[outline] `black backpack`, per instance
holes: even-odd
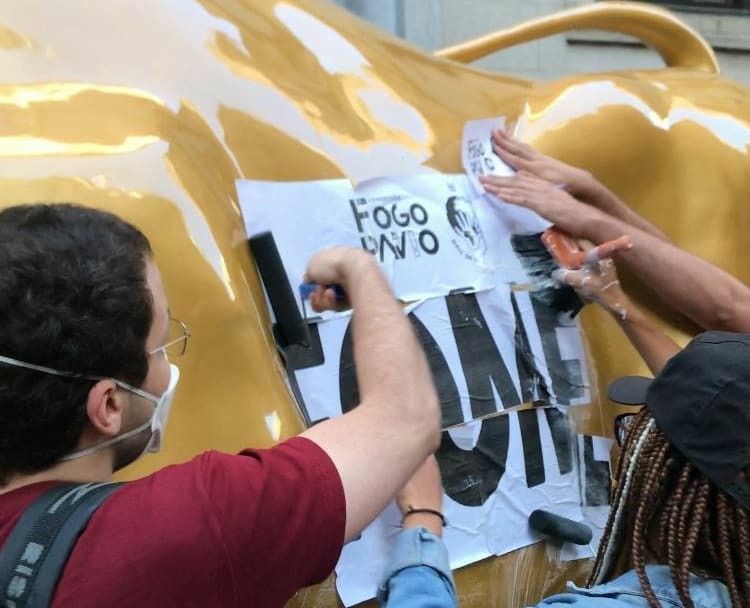
[[[122,484],[118,483],[86,483],[57,486],[45,492],[26,508],[0,552],[0,606],[7,608],[49,608],[62,572],[75,543],[87,525],[90,518],[103,501]]]

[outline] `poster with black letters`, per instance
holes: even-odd
[[[589,401],[588,383],[578,325],[563,316],[539,313],[529,293],[506,284],[478,293],[465,293],[429,299],[406,311],[427,356],[443,408],[443,439],[437,455],[445,490],[444,511],[451,524],[444,532],[454,568],[539,541],[540,537],[527,528],[528,514],[541,507],[578,521],[582,519],[576,448],[566,407]],[[311,422],[348,412],[359,403],[349,317],[317,323],[314,335],[319,342],[321,354],[317,361],[287,370],[298,389],[301,402]],[[337,587],[346,606],[371,598],[388,556],[399,513],[391,506],[365,531],[360,539],[345,548],[337,568]]]
[[[324,180],[313,182],[237,182],[248,235],[272,229],[291,285],[300,284],[308,259],[320,249],[337,244],[363,248],[376,257],[400,299],[413,302],[405,311],[426,354],[442,404],[443,438],[437,456],[443,480],[445,512],[451,524],[444,533],[454,568],[540,541],[528,527],[526,518],[539,507],[579,521],[583,515],[576,440],[568,414],[569,407],[590,402],[590,394],[582,336],[576,320],[549,305],[527,273],[529,258],[514,245],[513,234],[532,234],[540,225],[538,217],[518,215],[511,206],[473,193],[466,176],[433,174],[368,181],[353,189],[347,180]],[[359,403],[349,316],[333,315],[310,323],[311,347],[305,356],[286,360],[290,385],[309,423],[345,414]],[[343,602],[348,606],[374,597],[399,517],[393,504],[355,541],[346,546],[337,567],[337,586]]]
[[[408,315],[427,357],[443,406],[443,428],[450,427],[524,404],[564,406],[587,403],[589,398],[587,373],[578,325],[558,315],[537,317],[534,303],[526,291],[515,292],[510,285],[500,285],[492,290],[428,299],[411,308]],[[339,415],[355,407],[359,401],[352,350],[350,319],[345,317],[319,323],[312,337],[322,356],[319,361],[306,362],[302,368],[295,368],[292,361],[287,370],[299,389],[301,404],[311,422]]]
[[[481,290],[494,286],[494,274],[486,258],[490,244],[496,238],[508,239],[508,234],[485,234],[477,216],[472,194],[465,175],[424,174],[394,179],[378,179],[364,182],[353,188],[347,180],[324,180],[313,182],[278,182],[238,181],[237,186],[247,231],[250,236],[266,230],[273,232],[290,284],[299,285],[310,257],[320,249],[335,245],[359,247],[372,253],[389,279],[396,295],[407,302],[448,294],[458,289]]]
[[[496,117],[482,120],[467,121],[464,125],[461,150],[462,156],[462,164],[474,190],[479,194],[483,190],[478,178],[487,175],[511,176],[516,172],[509,166],[494,152],[492,142],[492,134],[494,130],[505,128],[505,117]]]
[[[443,473],[444,486],[455,483],[446,472],[454,458],[461,458],[462,479],[468,470],[475,481],[472,496],[456,494],[452,497],[449,489],[444,498],[443,510],[450,524],[444,529],[443,539],[449,550],[452,569],[458,568],[496,554],[503,554],[541,540],[540,536],[529,529],[527,521],[531,510],[538,508],[552,509],[558,514],[578,521],[582,519],[576,472],[569,460],[558,461],[546,412],[555,410],[533,409],[520,412],[512,412],[492,418],[474,422],[444,432],[443,444],[437,456]],[[336,568],[338,592],[345,605],[349,606],[374,597],[389,556],[394,535],[399,531],[400,513],[392,503],[362,534],[360,538],[345,546]],[[539,459],[532,463],[527,462],[523,436],[524,429],[537,423],[539,430]],[[542,469],[546,482],[530,486],[526,475],[529,466]],[[483,458],[475,458],[480,452],[489,453],[497,466],[485,464]],[[455,445],[452,456],[445,446],[449,441]]]
[[[612,476],[610,455],[614,440],[605,437],[577,434],[576,443],[578,460],[579,482],[581,490],[582,516],[581,521],[592,529],[592,541],[587,545],[583,546],[566,543],[561,547],[560,559],[566,561],[592,557],[596,555],[609,516]]]

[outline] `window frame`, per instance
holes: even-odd
[[[750,0],[724,0],[721,5],[715,0],[625,0],[628,1],[641,1],[677,11],[718,15],[750,15]],[[722,4],[731,4],[736,6],[723,6]],[[595,0],[598,2],[603,0]]]

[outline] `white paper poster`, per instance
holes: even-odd
[[[486,196],[477,196],[465,175],[432,174],[367,181],[354,189],[346,179],[309,182],[237,182],[248,235],[272,230],[292,290],[300,283],[309,259],[315,252],[332,245],[364,248],[377,259],[400,299],[419,302],[406,311],[426,355],[442,406],[443,441],[437,454],[445,492],[444,509],[451,524],[444,532],[454,568],[494,554],[501,554],[541,540],[527,525],[528,515],[539,507],[576,520],[584,518],[581,506],[600,508],[582,501],[576,442],[567,415],[567,407],[590,402],[590,393],[581,334],[577,322],[550,304],[542,294],[549,286],[530,276],[546,264],[536,236],[513,236],[534,234],[546,227],[538,216]],[[349,316],[328,316],[309,324],[310,348],[288,347],[285,352],[289,382],[309,423],[345,414],[359,403]],[[355,541],[346,546],[337,567],[337,586],[346,605],[372,598],[388,557],[399,514],[393,504]],[[490,124],[467,126],[465,136],[489,138]],[[600,474],[591,443],[589,471]]]
[[[539,541],[541,537],[528,527],[528,518],[532,510],[539,508],[553,509],[556,514],[576,520],[582,519],[576,471],[571,469],[562,474],[545,409],[537,409],[521,413],[509,413],[493,419],[474,422],[444,433],[443,445],[437,455],[442,470],[449,465],[456,454],[468,464],[478,452],[507,452],[504,472],[484,468],[477,457],[475,466],[470,467],[471,482],[478,486],[474,496],[459,496],[468,505],[451,498],[449,488],[444,498],[443,511],[450,525],[444,529],[443,539],[448,548],[452,568],[458,568],[493,555],[500,555]],[[345,546],[336,569],[337,589],[344,604],[350,606],[374,597],[386,567],[401,514],[392,503],[363,533],[359,539]],[[541,461],[545,482],[531,487],[526,475],[530,464],[523,459],[526,452],[522,428],[529,427],[528,419],[538,424]],[[452,480],[444,475],[444,484],[466,485],[466,479]],[[522,425],[520,418],[522,414],[526,419]]]
[[[583,518],[574,439],[564,406],[589,399],[580,334],[575,325],[545,325],[552,317],[539,314],[527,292],[513,292],[508,284],[494,289],[474,294],[458,294],[428,300],[414,307],[408,314],[427,357],[443,409],[444,438],[437,454],[445,490],[444,509],[451,524],[444,532],[453,567],[460,567],[493,554],[501,554],[538,541],[542,538],[527,527],[528,514],[540,507],[579,521]],[[304,409],[312,422],[340,415],[360,403],[353,361],[350,319],[340,318],[318,323],[313,330],[321,353],[298,369],[289,369],[298,389]],[[372,597],[388,558],[398,516],[398,510],[391,506],[354,542],[345,547],[337,568],[337,586],[345,604],[350,605]],[[526,404],[524,411],[505,411]]]
[[[443,428],[453,426],[526,403],[538,403],[566,406],[589,402],[588,380],[580,331],[575,323],[563,317],[538,316],[528,292],[512,292],[509,286],[501,285],[495,289],[475,294],[462,294],[430,299],[416,306],[409,315],[428,360],[443,408]],[[312,423],[353,409],[359,402],[352,352],[353,339],[349,318],[339,318],[317,324],[313,333],[313,349],[320,349],[319,360],[306,363],[303,368],[295,369],[290,361],[288,372],[294,375],[304,410]]]
[[[498,218],[512,234],[533,234],[541,232],[550,227],[551,223],[525,208],[503,202],[494,196],[487,194],[478,179],[479,175],[488,175],[511,176],[516,172],[493,152],[491,137],[493,130],[503,128],[505,121],[504,117],[499,117],[465,122],[462,139],[462,164],[473,190],[475,197],[485,197],[497,207]]]
[[[566,561],[594,557],[598,550],[609,515],[610,507],[611,481],[611,463],[610,454],[614,441],[609,438],[594,436],[579,435],[576,438],[579,478],[581,490],[582,516],[580,521],[590,527],[592,531],[592,541],[585,546],[564,543],[560,552],[560,559]]]
[[[477,177],[484,175],[490,175],[511,176],[516,172],[504,162],[499,156],[494,153],[492,145],[492,131],[504,128],[505,122],[504,116],[487,119],[465,122],[462,138],[462,164],[476,194],[481,195],[484,190]]]
[[[480,223],[473,205],[471,191],[464,175],[429,174],[385,180],[372,180],[361,184],[354,190],[346,180],[327,180],[312,182],[274,182],[238,181],[238,190],[247,231],[250,236],[266,230],[272,230],[291,286],[300,285],[309,258],[321,248],[337,245],[363,248],[374,255],[389,278],[397,298],[409,301],[447,294],[458,289],[483,290],[494,285],[494,274],[486,259],[490,243],[499,238],[508,239],[508,233],[487,235]],[[499,224],[492,229],[505,230]]]

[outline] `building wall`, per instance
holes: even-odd
[[[572,0],[337,0],[343,5],[364,18],[422,48],[431,51],[533,18],[584,3]],[[476,63],[479,67],[535,79],[548,79],[570,74],[608,70],[654,68],[664,65],[657,54],[627,38],[602,32],[571,32],[501,51]],[[722,13],[679,11],[679,16],[702,34],[716,50],[722,71],[726,76],[750,86],[750,13]]]

